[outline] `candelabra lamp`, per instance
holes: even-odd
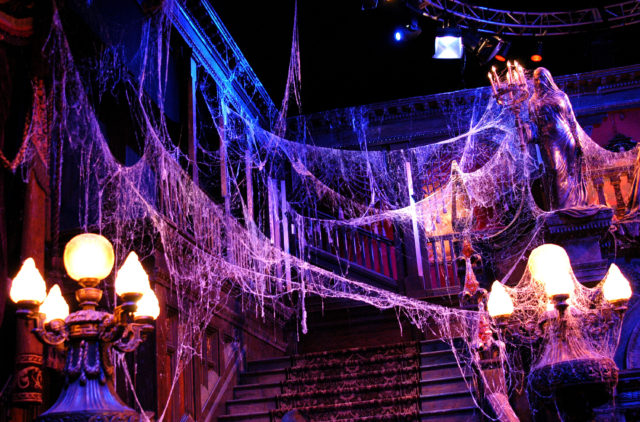
[[[540,357],[534,362],[527,378],[527,393],[536,420],[556,420],[558,415],[564,421],[593,420],[595,409],[600,407],[603,412],[613,413],[613,392],[617,382],[618,368],[612,359],[597,351],[605,348],[613,339],[605,334],[615,331],[614,326],[621,323],[628,301],[632,294],[629,282],[613,263],[599,290],[590,292],[591,297],[599,295],[604,299],[588,309],[579,310],[574,305],[578,300],[576,287],[568,255],[562,247],[551,244],[545,244],[533,250],[529,258],[528,267],[532,280],[544,287],[547,306],[535,327],[529,327],[529,339],[535,341],[543,339]],[[488,303],[488,312],[504,334],[526,331],[525,327],[510,319],[514,311],[518,311],[504,287],[497,281],[492,288]],[[593,341],[604,342],[594,346]]]
[[[111,243],[103,236],[88,233],[75,236],[66,246],[64,252],[64,264],[69,277],[77,281],[80,287],[75,294],[79,309],[71,314],[58,286],[53,286],[45,298],[46,288],[45,283],[32,258],[27,259],[11,285],[11,299],[17,304],[19,320],[28,325],[40,342],[55,346],[63,344],[67,352],[66,362],[64,370],[65,382],[59,397],[52,407],[39,416],[38,421],[122,421],[131,422],[141,420],[141,415],[123,402],[115,392],[113,382],[114,368],[111,357],[114,349],[123,352],[132,352],[144,341],[147,334],[153,331],[153,321],[159,314],[158,300],[150,287],[148,277],[134,252],[131,252],[116,275],[115,289],[122,303],[111,313],[97,309],[103,294],[97,285],[111,273],[114,263],[114,252]]]
[[[530,95],[523,67],[516,60],[512,63],[508,61],[505,77],[502,80],[494,65],[488,75],[491,85],[492,92],[498,104],[509,108],[513,114],[515,119],[515,124],[519,138],[521,153],[521,165],[523,174],[528,175],[526,160],[527,152],[527,143],[530,136],[521,117],[521,112],[523,104],[528,100]],[[527,195],[522,196],[520,207],[524,205],[525,199]],[[530,189],[529,185],[527,182],[524,187],[523,191]]]
[[[510,107],[514,110],[519,110],[520,104],[527,100],[529,95],[526,79],[524,74],[524,70],[516,60],[512,63],[507,61],[506,77],[502,80],[498,74],[495,65],[488,74],[492,89],[493,94],[498,104]]]

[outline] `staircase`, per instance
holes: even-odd
[[[377,421],[430,421],[455,422],[480,420],[466,381],[470,381],[470,374],[462,374],[448,345],[440,341],[424,341],[363,348],[354,348],[249,362],[247,371],[240,376],[239,383],[234,389],[234,399],[227,402],[227,414],[219,418],[220,422],[232,421],[261,422],[279,421],[286,412],[297,409],[314,421],[340,420]]]

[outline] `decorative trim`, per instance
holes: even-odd
[[[451,92],[375,103],[350,108],[329,110],[291,118],[288,122],[292,138],[296,135],[296,130],[303,127],[302,122],[306,123],[305,130],[310,130],[316,137],[325,135],[333,140],[340,141],[340,145],[345,146],[353,144],[349,136],[342,133],[352,131],[351,121],[354,114],[361,113],[368,120],[371,130],[370,145],[382,145],[405,142],[420,144],[428,143],[448,136],[449,132],[440,124],[434,124],[407,133],[403,127],[395,131],[391,126],[387,130],[394,135],[381,135],[375,132],[380,127],[398,122],[411,121],[415,125],[416,121],[428,122],[443,116],[448,111],[474,103],[482,106],[488,103],[491,94],[488,86]],[[621,95],[620,92],[640,90],[640,64],[578,74],[566,75],[555,77],[555,83],[572,98],[575,111],[578,117],[615,110],[640,106],[640,95]],[[586,99],[591,95],[613,95],[604,102],[599,101],[597,105]]]
[[[278,110],[269,96],[258,78],[228,31],[210,4],[205,0],[198,1],[188,0],[184,3],[175,1],[171,14],[175,26],[186,42],[192,49],[197,60],[213,78],[217,84],[233,90],[236,95],[230,98],[239,111],[244,111],[267,128],[271,128],[278,114]]]

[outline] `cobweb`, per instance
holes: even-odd
[[[53,110],[50,125],[53,182],[76,180],[68,190],[76,193],[60,200],[63,208],[76,209],[78,223],[84,230],[100,232],[114,243],[117,269],[130,249],[162,266],[157,273],[165,273],[178,308],[179,332],[176,369],[172,376],[172,391],[184,366],[200,351],[201,337],[217,311],[234,301],[263,319],[269,312],[287,318],[296,313],[303,334],[307,333],[305,298],[312,296],[360,301],[380,309],[391,309],[423,331],[440,337],[451,344],[461,367],[479,367],[474,349],[488,320],[482,306],[479,311],[446,307],[415,299],[350,278],[348,265],[341,274],[313,265],[311,251],[318,238],[328,238],[337,252],[347,247],[337,234],[390,226],[394,233],[420,233],[420,238],[430,242],[452,235],[490,251],[497,277],[514,285],[508,290],[516,305],[515,321],[529,329],[506,338],[492,336],[501,347],[501,357],[510,390],[522,391],[526,382],[522,348],[526,348],[529,367],[546,360],[543,344],[555,344],[551,335],[534,331],[543,317],[548,317],[548,300],[527,272],[517,273],[530,250],[542,243],[541,229],[550,212],[542,210],[531,192],[532,181],[540,176],[540,162],[535,152],[522,147],[520,127],[532,124],[526,107],[518,114],[496,102],[486,88],[468,92],[473,101],[455,105],[446,94],[435,98],[448,120],[449,138],[427,145],[387,151],[368,149],[371,112],[365,105],[348,110],[350,123],[360,148],[351,150],[315,146],[303,117],[296,120],[297,128],[285,136],[281,117],[271,132],[237,108],[232,87],[236,73],[223,83],[216,83],[199,67],[196,82],[201,118],[196,134],[211,136],[199,141],[195,155],[184,152],[184,140],[173,135],[164,113],[169,63],[170,27],[168,12],[173,2],[165,2],[164,10],[144,20],[140,45],[133,61],[128,63],[117,43],[98,52],[93,59],[76,62],[57,11],[43,53],[50,66],[46,98]],[[573,349],[611,358],[616,345],[618,324],[596,333],[586,329],[596,323],[592,309],[605,306],[598,286],[588,289],[574,279],[575,291],[569,316],[580,336],[572,336]],[[111,94],[123,98],[135,131],[132,136],[141,153],[134,164],[118,162],[110,150],[119,140],[110,142],[96,111],[101,99]],[[584,154],[584,174],[600,169],[632,166],[637,150],[615,154],[604,150],[579,129],[579,142]],[[299,88],[299,54],[295,24],[289,87]],[[41,129],[31,124],[24,139],[22,167],[30,166],[35,155],[30,135]],[[168,402],[161,405],[160,421],[166,417]],[[590,203],[597,195],[590,185]],[[453,343],[462,338],[465,348]]]

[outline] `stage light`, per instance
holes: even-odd
[[[537,42],[536,48],[533,54],[531,55],[530,60],[537,63],[537,62],[541,62],[543,58],[542,55],[542,42],[538,41],[540,42]]]
[[[415,38],[421,34],[422,30],[418,23],[416,19],[412,19],[410,23],[401,27],[397,28],[394,32],[393,38],[397,42],[407,41]]]
[[[435,52],[433,58],[438,59],[458,59],[462,58],[463,50],[463,43],[460,30],[456,28],[441,28],[436,32],[435,45]]]
[[[490,60],[495,59],[501,62],[505,62],[507,59],[507,55],[510,47],[510,43],[497,36],[493,36],[488,38],[488,42],[485,48],[486,52],[478,53],[484,55],[484,63],[488,63]]]
[[[494,58],[500,61],[506,61],[507,53],[510,47],[510,43],[496,35],[482,34],[472,30],[468,30],[463,33],[462,37],[464,49],[469,52],[477,58],[478,62],[482,65],[489,63]]]

